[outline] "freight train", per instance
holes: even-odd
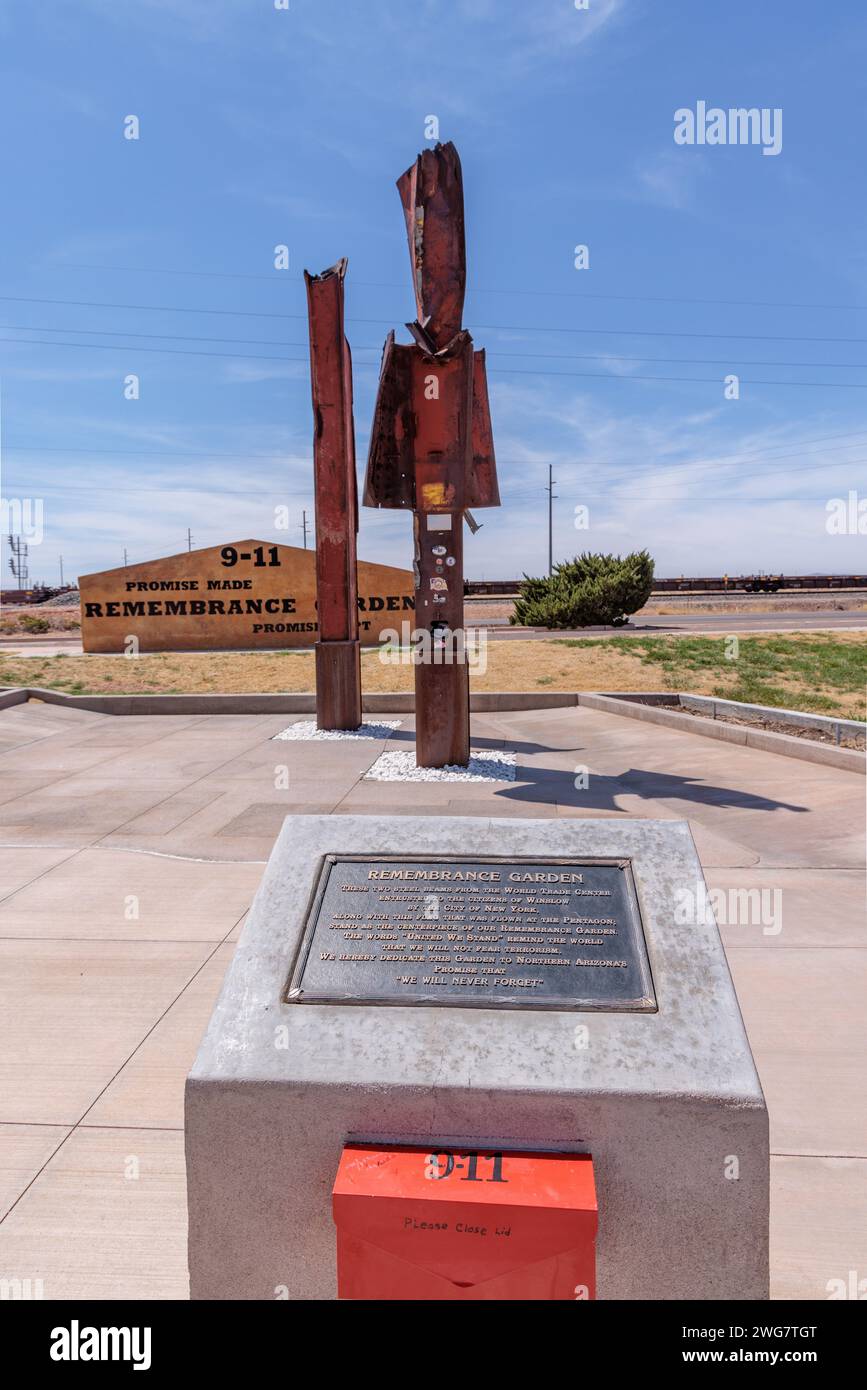
[[[772,593],[783,591],[851,589],[867,589],[867,575],[809,575],[793,576],[758,574],[745,576],[737,576],[654,578],[653,594],[676,593],[725,593],[729,592]],[[519,591],[520,580],[466,580],[463,589],[466,596],[515,596]]]

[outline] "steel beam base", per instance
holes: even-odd
[[[317,702],[316,723],[320,730],[355,730],[362,722],[360,662],[360,645],[358,640],[336,641],[319,642],[315,643],[315,659]]]
[[[465,661],[448,664],[417,664],[415,670],[416,762],[419,767],[438,768],[450,765],[468,766],[470,750],[469,669]]]

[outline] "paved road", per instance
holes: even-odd
[[[694,634],[776,633],[811,630],[858,630],[867,628],[867,610],[818,612],[703,614],[649,615],[641,617],[620,628],[596,627],[553,633],[547,630],[513,628],[496,619],[493,624],[475,623],[469,625],[487,628],[490,639],[533,640],[550,639],[552,635],[562,638],[601,635],[646,635],[654,633],[689,635]]]
[[[506,619],[468,622],[469,628],[484,628],[492,640],[549,640],[553,637],[570,638],[619,635],[636,636],[655,634],[722,634],[779,633],[810,630],[867,630],[867,611],[834,611],[824,612],[702,614],[646,615],[621,628],[598,627],[552,632],[547,630],[510,627]],[[0,655],[52,656],[60,653],[81,654],[81,641],[79,634],[58,634],[20,640],[8,636],[0,641]]]

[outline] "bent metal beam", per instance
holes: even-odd
[[[370,442],[364,496],[365,506],[413,509],[417,642],[415,664],[416,760],[419,767],[465,766],[469,760],[469,676],[464,629],[462,521],[468,508],[499,505],[484,356],[461,326],[466,277],[463,192],[460,160],[453,143],[423,151],[397,183],[404,211],[418,318],[407,326],[414,344],[398,345],[392,332],[386,341]],[[468,515],[470,528],[479,529]]]

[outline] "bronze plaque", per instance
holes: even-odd
[[[284,999],[291,1003],[361,1003],[619,1011],[655,1011],[657,1007],[630,861],[609,859],[558,860],[475,858],[438,859],[325,855],[307,914],[302,940]]]

